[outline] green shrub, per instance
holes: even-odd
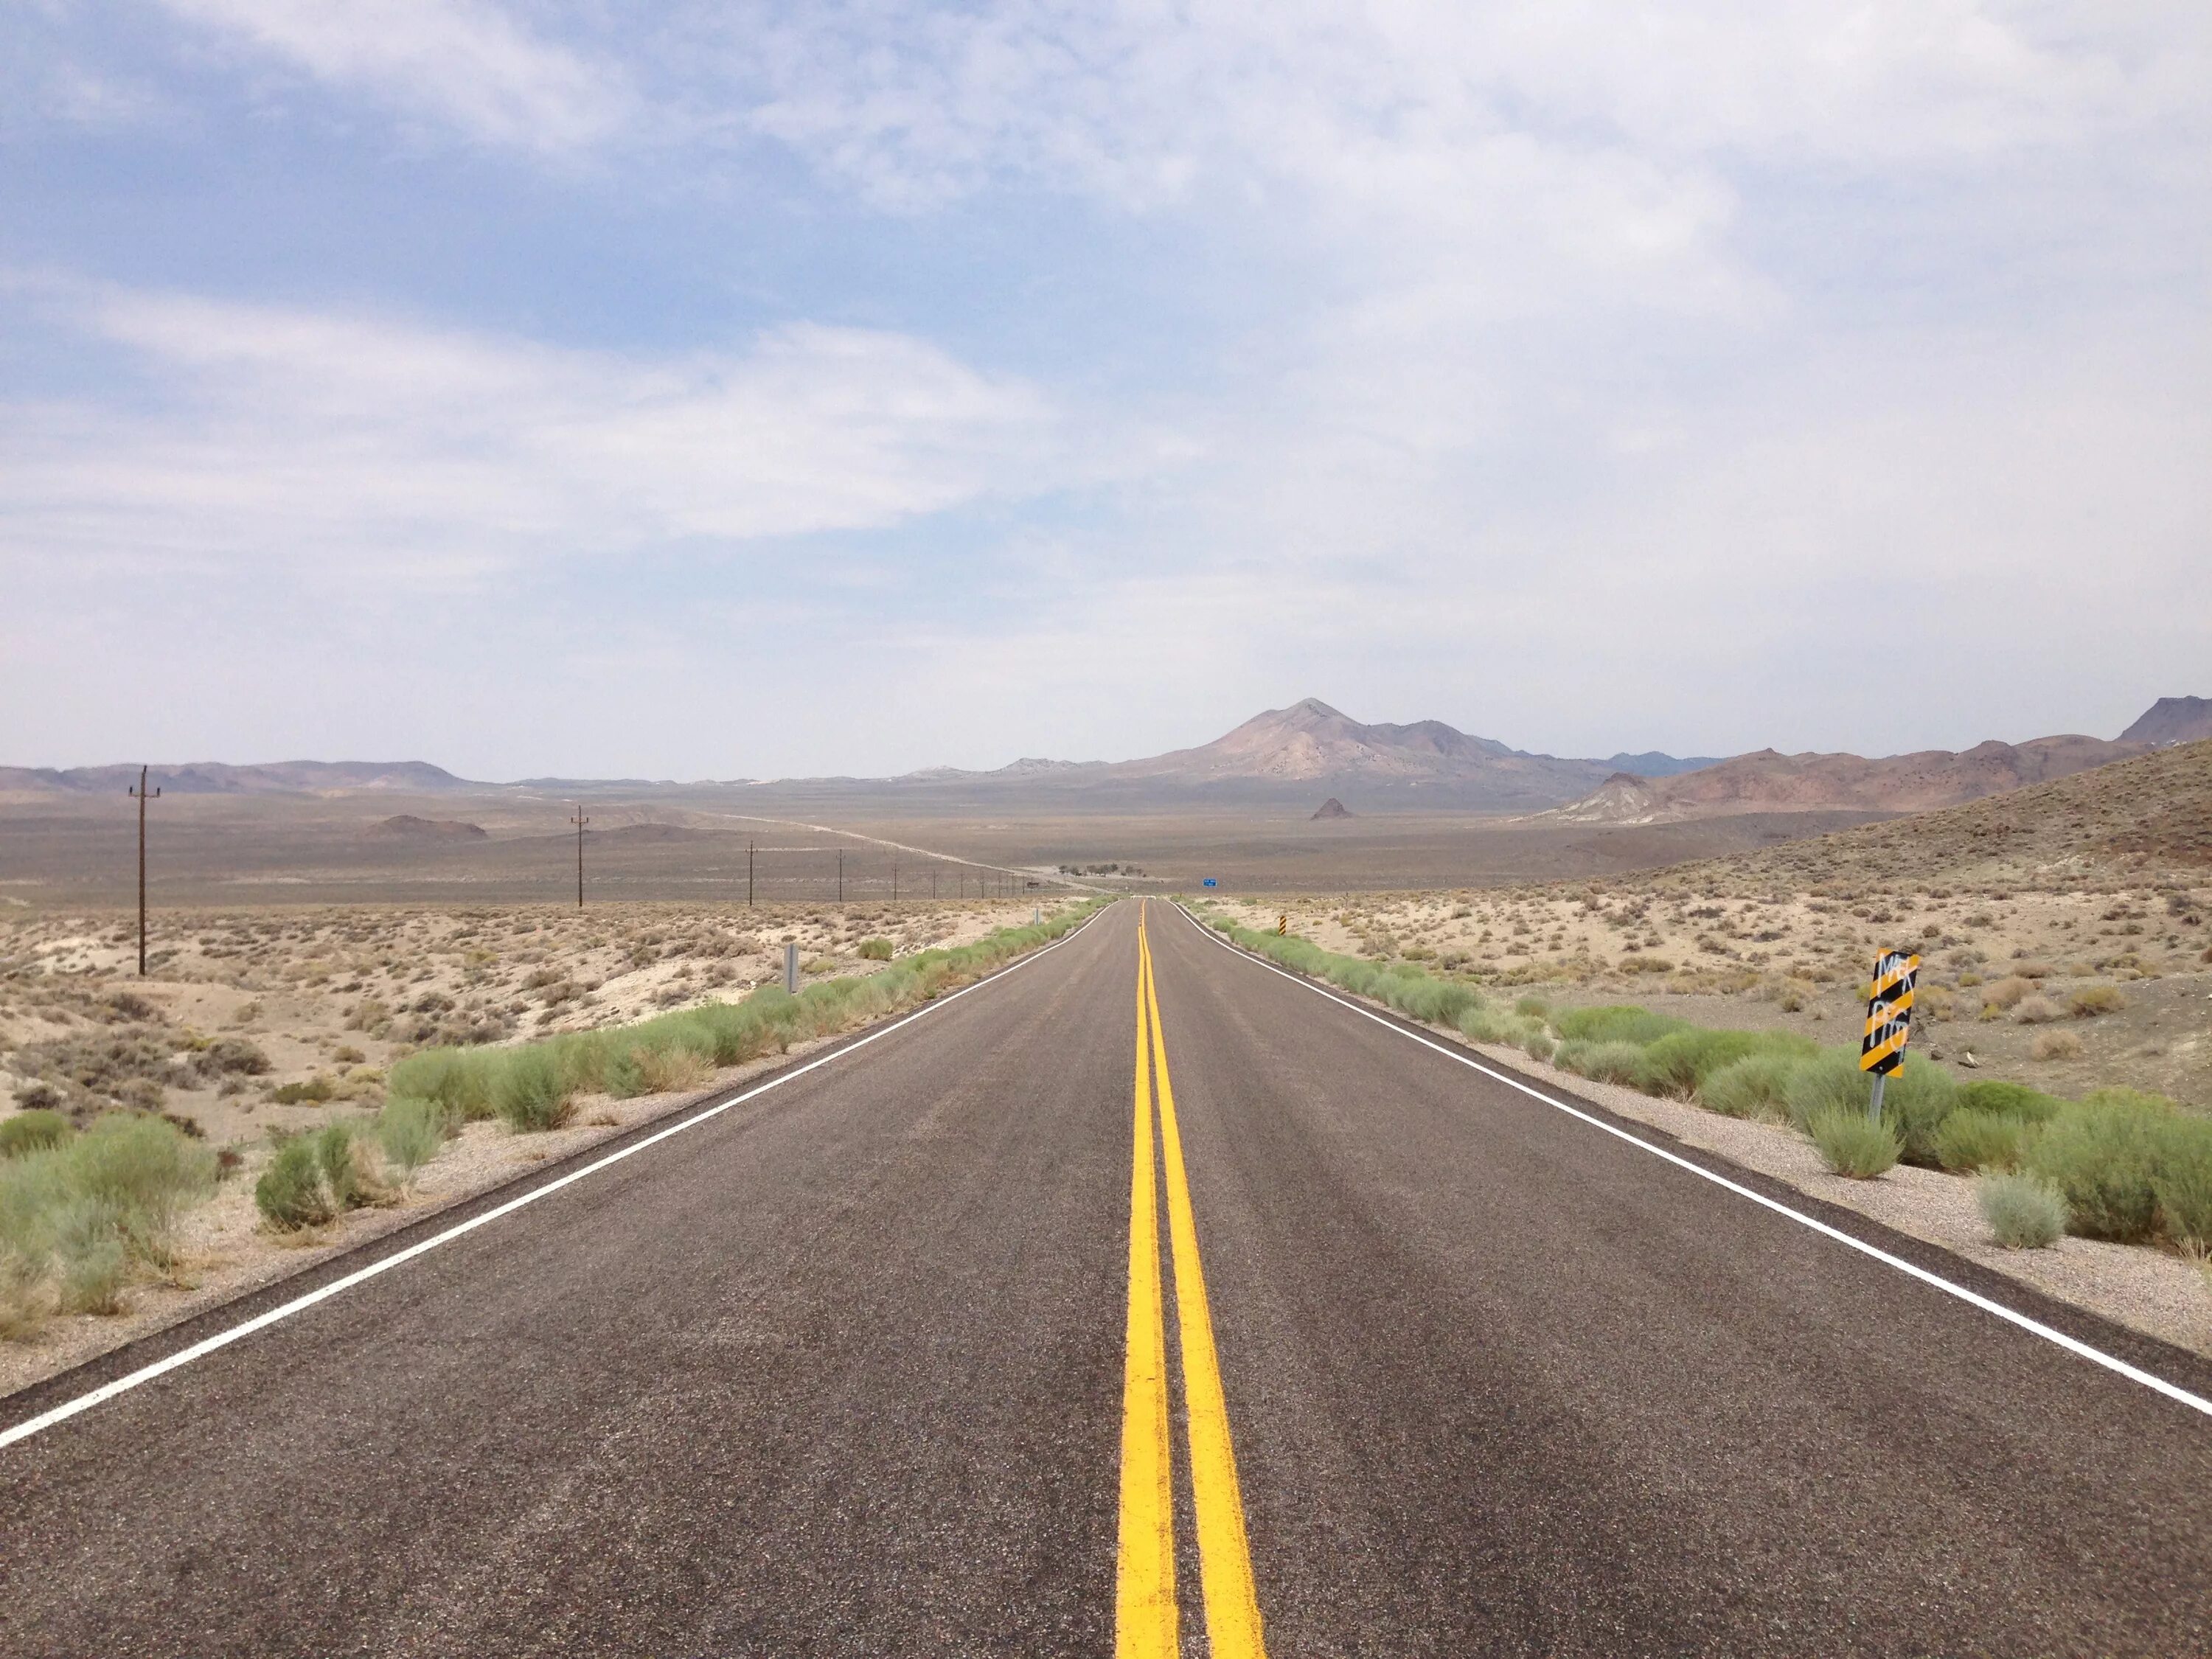
[[[1739,1118],[1781,1118],[1786,1116],[1786,1096],[1790,1075],[1802,1060],[1789,1052],[1753,1052],[1711,1073],[1698,1087],[1698,1098],[1705,1106],[1717,1113]]]
[[[67,1118],[58,1112],[45,1109],[36,1109],[18,1112],[0,1122],[0,1159],[23,1155],[56,1146],[69,1139],[74,1131]]]
[[[2068,1204],[2060,1192],[2034,1176],[2000,1173],[1984,1176],[1975,1183],[1978,1205],[1997,1243],[2011,1249],[2046,1249],[2063,1235],[2068,1219]]]
[[[388,1082],[392,1094],[432,1100],[445,1107],[456,1121],[468,1121],[493,1116],[492,1085],[501,1050],[465,1050],[447,1048],[429,1049],[398,1060],[390,1070]]]
[[[507,1051],[494,1081],[492,1104],[498,1115],[515,1132],[544,1131],[562,1127],[570,1116],[573,1089],[557,1055],[550,1045],[531,1045]]]
[[[318,1073],[308,1079],[283,1085],[273,1090],[270,1097],[272,1102],[282,1104],[324,1103],[333,1098],[337,1092],[335,1082],[326,1075]]]
[[[255,1186],[256,1208],[271,1227],[280,1231],[294,1231],[329,1222],[335,1212],[324,1184],[317,1147],[312,1137],[292,1138],[280,1146]]]
[[[1887,1079],[1881,1118],[1899,1144],[1901,1156],[1908,1162],[1933,1166],[1936,1161],[1935,1138],[1942,1123],[1957,1106],[1957,1085],[1937,1066],[1918,1056],[1909,1056],[1901,1068]],[[1872,1077],[1859,1069],[1857,1054],[1846,1050],[1826,1050],[1801,1062],[1790,1074],[1785,1101],[1791,1122],[1809,1133],[1813,1117],[1830,1109],[1850,1110],[1863,1117],[1871,1095]]]
[[[2203,1253],[2212,1249],[2212,1121],[2193,1117],[2176,1117],[2165,1125],[2154,1187],[2161,1228],[2174,1242]]]
[[[1899,1139],[1887,1124],[1872,1121],[1863,1110],[1844,1106],[1829,1106],[1814,1114],[1807,1130],[1824,1164],[1833,1173],[1857,1179],[1871,1179],[1882,1174],[1897,1164],[1900,1151]]]
[[[1995,1113],[1961,1109],[1948,1115],[1934,1137],[1934,1153],[1939,1167],[1954,1173],[1968,1174],[1988,1169],[2008,1172],[2018,1165],[2026,1127],[2019,1119]]]
[[[1516,1023],[1513,1016],[1502,1013],[1492,1006],[1478,1003],[1462,1012],[1456,1023],[1459,1030],[1473,1042],[1495,1043],[1507,1041]]]
[[[1601,1043],[1612,1042],[1650,1043],[1671,1033],[1691,1029],[1687,1021],[1633,1006],[1608,1006],[1567,1011],[1557,1016],[1553,1023],[1562,1037]]]
[[[367,1200],[364,1179],[356,1163],[354,1125],[340,1122],[327,1125],[310,1137],[321,1179],[335,1209],[343,1211],[362,1206]]]
[[[1692,1029],[1671,1032],[1648,1043],[1636,1081],[1644,1091],[1686,1099],[1698,1093],[1706,1079],[1721,1069],[1757,1054],[1779,1054],[1794,1063],[1818,1054],[1817,1045],[1809,1039],[1792,1033]]]
[[[399,1097],[388,1100],[375,1119],[375,1133],[381,1152],[393,1168],[408,1176],[437,1154],[447,1139],[450,1123],[446,1109],[432,1100]]]
[[[893,943],[887,938],[873,937],[862,940],[858,947],[858,955],[861,959],[889,962],[893,958]]]
[[[1977,1079],[1958,1086],[1957,1109],[2011,1118],[2026,1124],[2040,1123],[2057,1115],[2064,1103],[2058,1098],[2014,1082],[1992,1079]]]
[[[1640,1073],[1645,1055],[1643,1046],[1630,1041],[1569,1040],[1561,1043],[1556,1060],[1562,1067],[1594,1080],[1632,1085]]]
[[[2171,1118],[2171,1107],[2109,1091],[2106,1096],[2069,1104],[2047,1123],[2024,1149],[2021,1165],[2027,1173],[2046,1181],[2063,1195],[2069,1208],[2069,1230],[2085,1237],[2134,1243],[2148,1240],[2155,1231],[2158,1207],[2155,1182],[2163,1131]]]
[[[59,1266],[59,1302],[64,1311],[102,1315],[123,1311],[120,1293],[127,1271],[128,1254],[124,1239],[128,1222],[123,1206],[111,1197],[81,1194],[66,1200],[52,1218],[53,1251]]]
[[[70,1181],[76,1193],[110,1200],[128,1254],[161,1268],[170,1265],[174,1226],[183,1210],[213,1195],[220,1168],[216,1154],[159,1118],[118,1113],[101,1119],[76,1139],[44,1155],[70,1159]]]
[[[1539,1022],[1525,1030],[1520,1042],[1521,1049],[1532,1059],[1540,1061],[1549,1061],[1556,1053],[1557,1042]]]
[[[1531,994],[1521,997],[1514,1003],[1514,1012],[1525,1018],[1548,1021],[1552,1012],[1552,1005],[1546,998]]]

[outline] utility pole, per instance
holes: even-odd
[[[899,867],[896,854],[891,862],[891,896],[894,902],[897,901],[899,890]]]
[[[752,907],[755,902],[755,844],[753,839],[748,838],[748,907]]]
[[[930,869],[931,897],[933,902],[938,897],[938,869],[933,864]]]
[[[580,910],[584,906],[584,829],[589,819],[582,813],[580,803],[577,803],[571,821],[577,829],[577,908]]]
[[[146,804],[149,799],[160,797],[160,787],[148,788],[149,769],[143,764],[139,785],[127,792],[138,801],[138,974],[142,978],[147,975],[147,921]]]
[[[841,848],[836,850],[836,901],[842,905],[844,896],[844,850]]]

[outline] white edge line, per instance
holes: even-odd
[[[751,1099],[853,1053],[963,997],[1012,974],[1073,939],[1104,911],[1103,908],[1060,939],[977,981],[939,999],[827,1054],[779,1073],[775,1077],[380,1260],[0,1431],[0,1449],[27,1439],[100,1403],[181,1367],[500,1218]]]
[[[2212,1401],[1919,1266],[1547,1094],[1448,1045],[1418,1032],[1235,945],[1178,903],[1176,907],[1209,939],[1237,957],[1278,975],[1425,1047],[1681,1169],[2210,1418]]]

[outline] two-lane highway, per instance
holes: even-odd
[[[2212,1419],[1483,1074],[1223,946],[1168,905],[1124,902],[1050,951],[881,1038],[241,1340],[0,1449],[0,1652],[13,1654],[2189,1654],[2212,1651]],[[68,1383],[0,1412],[0,1427],[67,1398]],[[2173,1380],[2202,1393],[2204,1368],[2164,1356]]]

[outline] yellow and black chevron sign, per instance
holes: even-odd
[[[1910,1024],[1920,957],[1891,951],[1877,958],[1866,1018],[1860,1063],[1861,1069],[1883,1077],[1901,1066],[1910,1033]]]
[[[1288,919],[1286,915],[1279,915],[1276,932],[1279,936],[1287,936],[1288,927]]]

